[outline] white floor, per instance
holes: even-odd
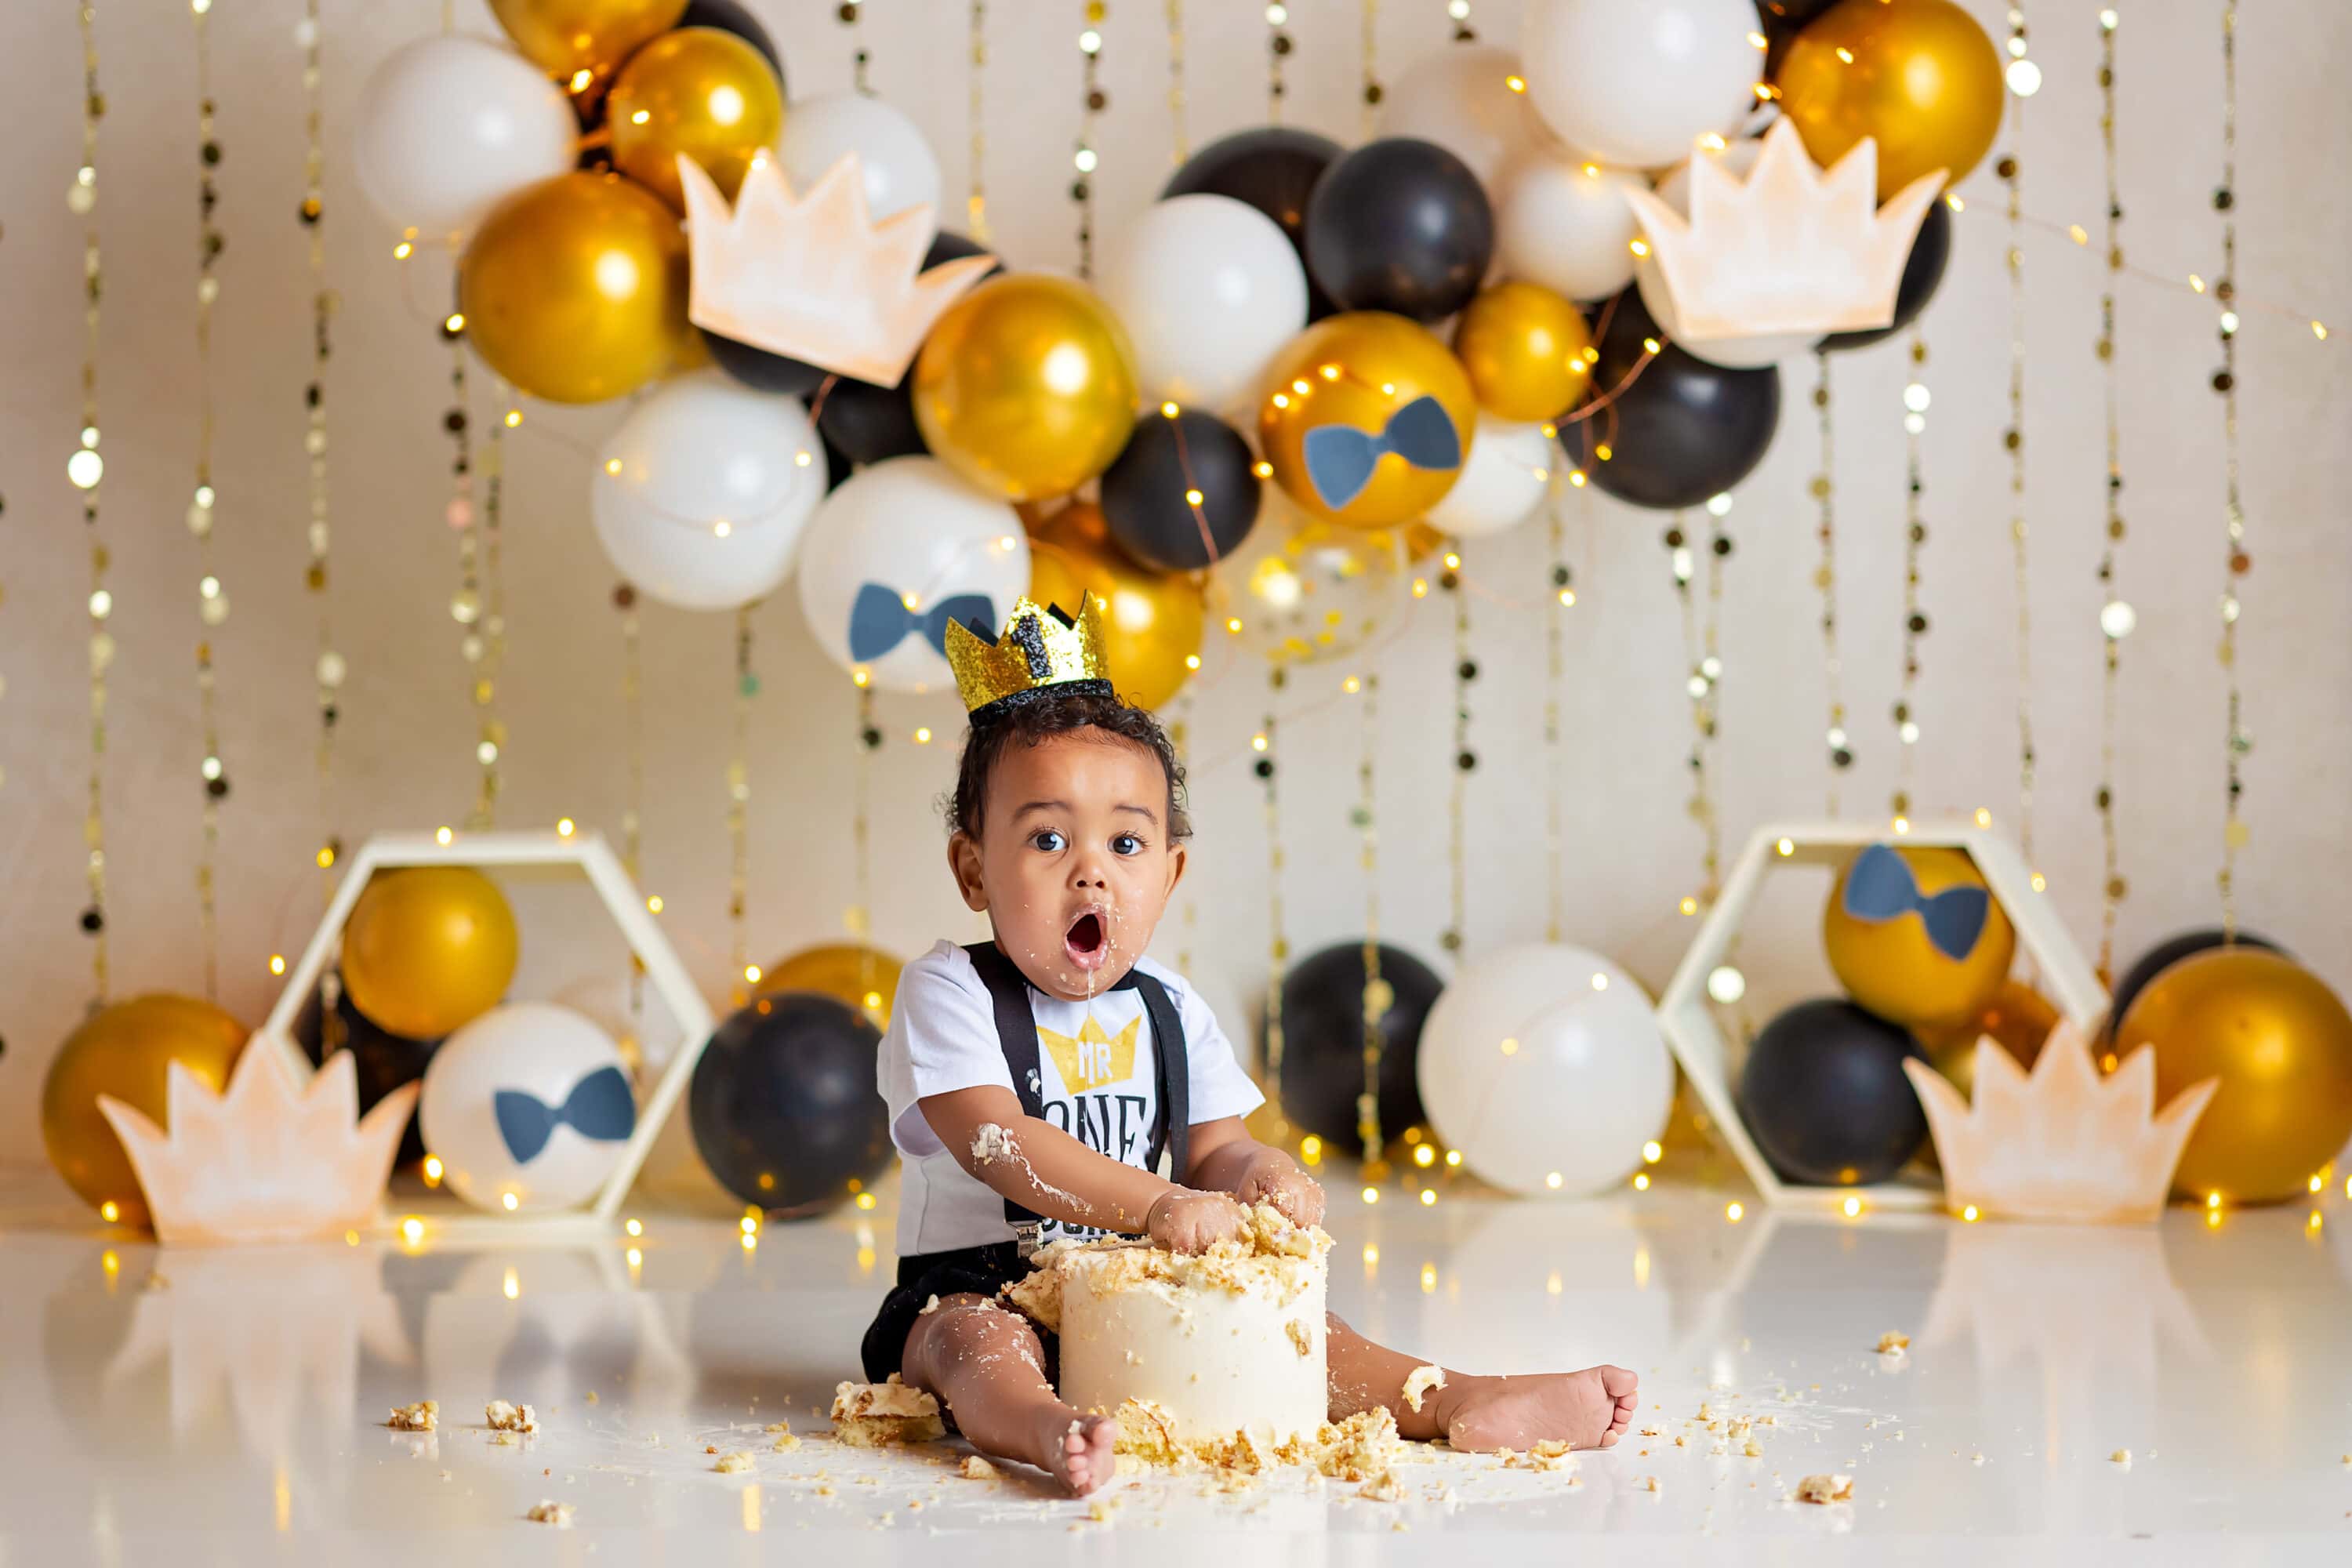
[[[2352,1208],[2341,1179],[2313,1205],[2221,1216],[2176,1210],[2158,1229],[2066,1230],[1867,1215],[1855,1221],[1773,1217],[1748,1194],[1674,1188],[1574,1205],[1476,1200],[1336,1205],[1334,1307],[1377,1337],[1470,1370],[1565,1368],[1613,1359],[1643,1374],[1645,1437],[1580,1460],[1575,1483],[1438,1451],[1406,1473],[1412,1501],[1372,1503],[1342,1483],[1284,1482],[1250,1495],[1204,1497],[1197,1481],[1148,1479],[1120,1489],[1107,1523],[1024,1481],[969,1482],[950,1474],[952,1451],[876,1458],[832,1446],[819,1417],[889,1274],[890,1205],[764,1231],[750,1252],[726,1220],[643,1214],[644,1236],[577,1247],[387,1243],[245,1253],[160,1252],[86,1224],[45,1177],[0,1187],[0,1568],[78,1564],[771,1562],[1328,1563],[1559,1561],[1620,1535],[1639,1562],[2352,1562]],[[522,1448],[491,1446],[478,1416],[488,1397],[534,1403],[546,1430]],[[1762,1458],[1712,1453],[1700,1405],[1756,1419]],[[385,1430],[388,1405],[433,1397],[447,1422],[432,1438]],[[1811,1472],[1851,1473],[1854,1501],[1823,1509],[1786,1500]],[[568,1533],[521,1521],[542,1497],[576,1506]],[[709,1448],[757,1450],[754,1474],[717,1475]],[[782,1455],[761,1426],[782,1418],[813,1440]],[[1886,1330],[1912,1337],[1906,1357],[1874,1352]]]

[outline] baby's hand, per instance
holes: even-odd
[[[1236,1191],[1242,1204],[1267,1203],[1297,1226],[1318,1225],[1326,1211],[1326,1195],[1320,1184],[1306,1174],[1284,1152],[1267,1147],[1255,1155]]]
[[[1146,1226],[1149,1237],[1158,1246],[1180,1254],[1201,1253],[1220,1242],[1239,1237],[1245,1228],[1245,1216],[1240,1203],[1229,1194],[1177,1189],[1161,1196],[1148,1213]]]

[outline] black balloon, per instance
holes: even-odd
[[[697,329],[715,364],[733,379],[755,390],[803,398],[817,389],[827,374],[819,367],[701,329]]]
[[[790,1219],[833,1209],[883,1173],[892,1158],[887,1109],[876,1088],[879,1034],[859,1012],[835,998],[812,993],[781,993],[756,1000],[719,1025],[696,1066],[688,1092],[689,1122],[697,1148],[719,1183],[740,1199]]]
[[[1303,234],[1309,198],[1325,170],[1343,154],[1340,144],[1307,131],[1270,126],[1230,134],[1196,152],[1181,166],[1162,191],[1162,198],[1192,194],[1214,194],[1240,201],[1276,221],[1307,265]],[[1335,313],[1339,308],[1316,282],[1309,269],[1309,321]]]
[[[916,422],[910,384],[912,365],[895,386],[886,387],[847,377],[836,377],[814,404],[817,426],[830,454],[837,450],[856,465],[872,465],[894,457],[929,453],[929,448]],[[943,230],[937,232],[923,262],[926,270],[948,261],[992,253],[961,235]],[[818,370],[809,386],[816,388],[825,374]],[[1002,269],[1001,261],[983,277],[995,277]],[[845,465],[835,470],[835,479],[845,477],[849,468]]]
[[[360,1109],[362,1115],[398,1087],[420,1080],[441,1041],[437,1039],[418,1040],[390,1034],[365,1017],[338,987],[332,1046],[352,1052]],[[293,1022],[293,1037],[314,1064],[323,1061],[326,1044],[319,991],[312,990]],[[416,1115],[411,1112],[395,1160],[404,1166],[420,1161],[426,1152]]]
[[[1927,306],[1939,285],[1949,259],[1952,236],[1952,219],[1947,204],[1940,199],[1931,204],[1912,245],[1899,282],[1894,321],[1885,328],[1833,333],[1823,338],[1818,347],[1834,352],[1861,348],[1884,341],[1908,326]]]
[[[1781,405],[1778,366],[1744,369],[1718,366],[1668,344],[1627,383],[1645,354],[1644,339],[1659,337],[1658,328],[1631,286],[1600,310],[1608,322],[1596,345],[1599,356],[1591,377],[1593,399],[1616,393],[1608,406],[1559,427],[1559,439],[1571,459],[1601,490],[1634,505],[1664,510],[1694,506],[1734,487],[1756,467],[1770,446]],[[1612,448],[1609,461],[1598,459],[1601,444]]]
[[[1323,174],[1308,204],[1304,232],[1307,264],[1318,285],[1346,310],[1387,310],[1424,323],[1454,314],[1476,294],[1492,259],[1496,234],[1492,208],[1475,174],[1454,153],[1432,142],[1400,136],[1374,141],[1346,153]]]
[[[1139,420],[1126,448],[1101,478],[1099,503],[1111,537],[1135,562],[1156,570],[1171,572],[1202,569],[1233,552],[1251,531],[1259,512],[1262,489],[1250,447],[1235,429],[1208,414],[1185,409],[1172,418],[1148,416]],[[1200,493],[1199,516],[1187,498],[1188,489]]]
[[[1895,1175],[1927,1137],[1927,1118],[1901,1065],[1906,1058],[1926,1060],[1910,1033],[1843,999],[1822,998],[1798,1004],[1776,1016],[1752,1042],[1742,1077],[1739,1109],[1755,1142],[1784,1180],[1809,1184],[1844,1185],[1875,1183]]]
[[[730,33],[751,44],[776,71],[781,89],[783,82],[783,65],[780,54],[766,29],[738,0],[691,0],[677,25],[681,27],[706,26]]]
[[[2142,953],[2114,984],[2109,1012],[2102,1029],[2103,1037],[2112,1038],[2117,1022],[2125,1016],[2134,1000],[2159,974],[2173,964],[2200,952],[2231,944],[2273,952],[2284,952],[2278,944],[2260,935],[2240,930],[2231,936],[2216,927],[2182,932],[2153,946]]]
[[[855,465],[847,454],[824,435],[820,427],[819,435],[820,444],[827,463],[827,494],[838,489],[851,477]]]
[[[1285,1043],[1280,1085],[1283,1108],[1292,1122],[1345,1150],[1359,1146],[1359,1100],[1364,1089],[1364,951],[1360,941],[1323,949],[1291,969],[1283,981],[1281,1006]],[[1416,1074],[1418,1046],[1428,1012],[1444,986],[1440,978],[1417,958],[1384,943],[1379,947],[1380,977],[1390,987],[1393,999],[1381,1024],[1381,1055],[1378,1089],[1381,1137],[1391,1141],[1424,1119]]]

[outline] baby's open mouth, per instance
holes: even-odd
[[[1085,969],[1098,968],[1108,958],[1108,933],[1102,911],[1090,909],[1077,916],[1066,931],[1065,943],[1066,951],[1073,963]]]

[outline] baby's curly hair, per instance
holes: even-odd
[[[1115,696],[1076,695],[1026,701],[967,731],[953,794],[947,805],[951,829],[977,840],[982,832],[987,783],[996,763],[1011,748],[1034,746],[1051,737],[1085,730],[1147,750],[1160,762],[1168,784],[1168,842],[1180,844],[1192,834],[1185,802],[1185,773],[1165,729],[1149,710],[1126,704]]]

